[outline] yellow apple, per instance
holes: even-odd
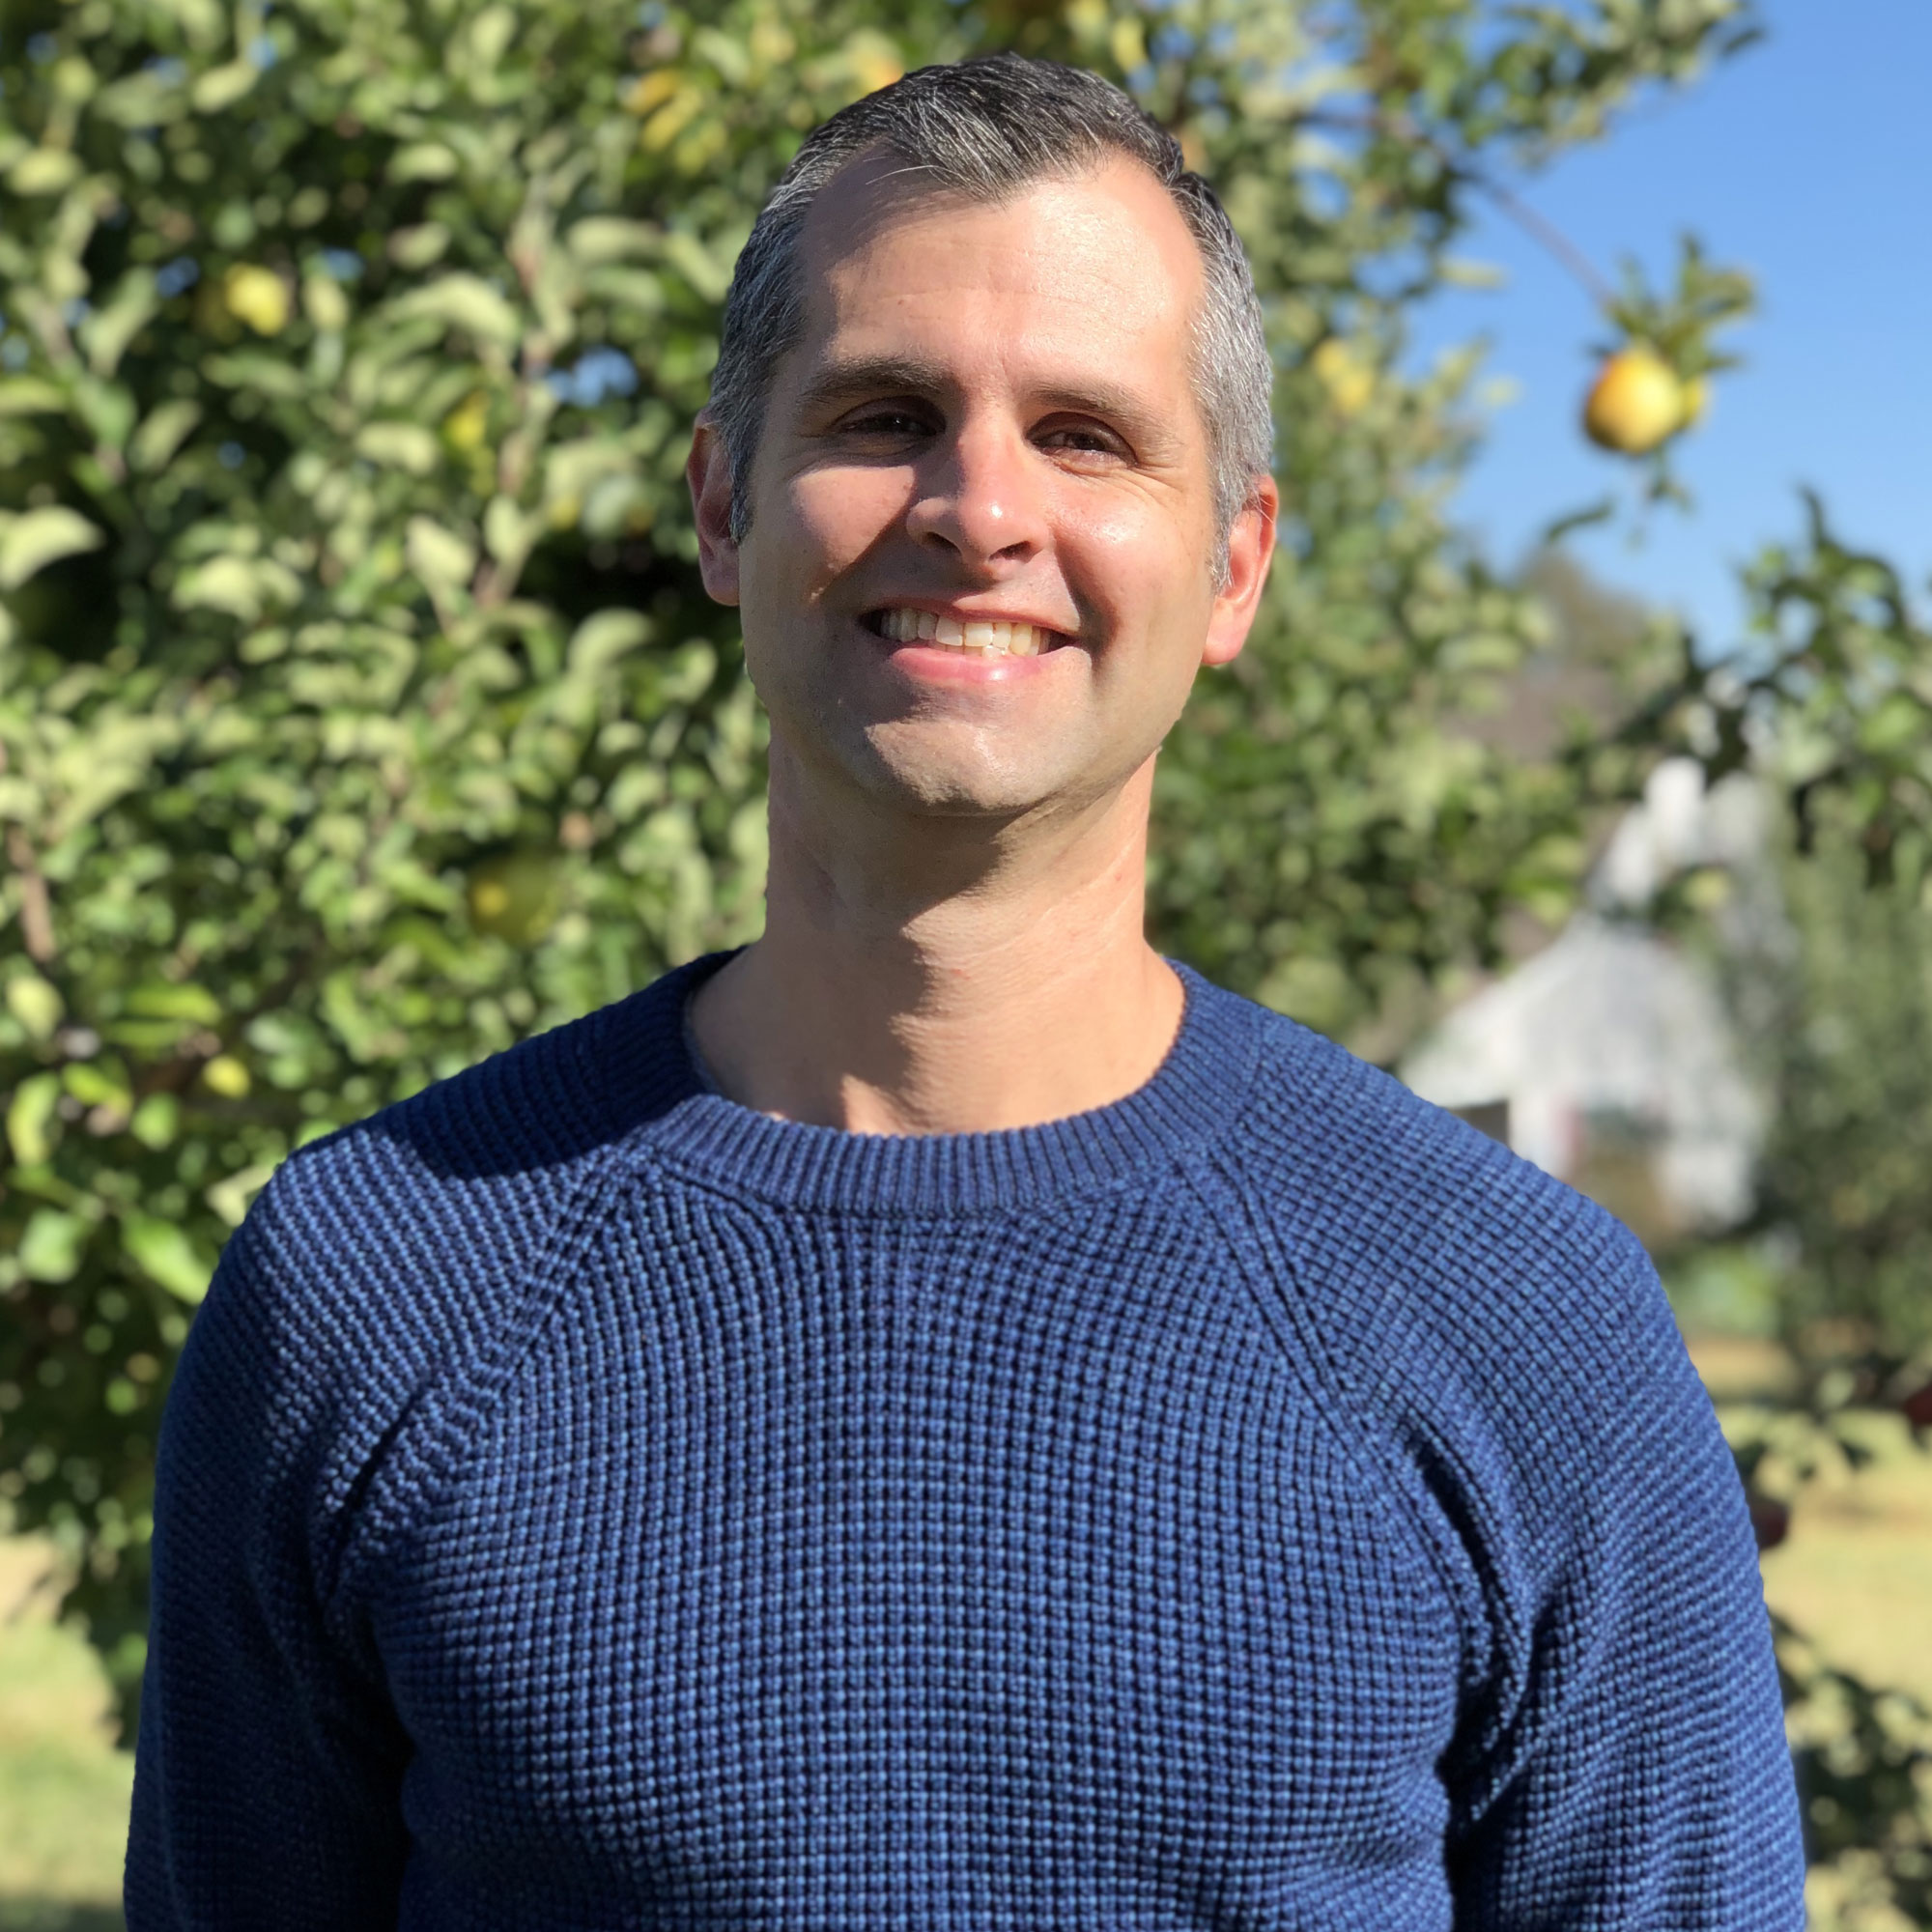
[[[291,310],[290,294],[278,274],[258,265],[237,264],[228,269],[222,284],[223,298],[228,312],[263,335],[275,335],[287,325]]]
[[[225,1098],[238,1099],[244,1097],[250,1091],[252,1083],[249,1069],[241,1059],[226,1053],[212,1057],[203,1066],[201,1076],[204,1083],[211,1091]]]
[[[469,875],[467,896],[471,922],[478,929],[518,946],[531,946],[543,937],[554,921],[560,904],[554,858],[541,852],[524,851],[500,855],[478,866]]]
[[[1667,362],[1647,347],[1634,345],[1606,358],[1586,399],[1582,422],[1587,435],[1601,446],[1627,454],[1642,454],[1658,446],[1689,421],[1687,388]]]
[[[1340,338],[1328,337],[1317,348],[1311,359],[1311,366],[1328,393],[1331,402],[1339,414],[1351,416],[1366,405],[1374,391],[1376,377],[1374,369],[1362,360]]]

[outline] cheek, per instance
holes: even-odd
[[[897,469],[846,469],[811,471],[791,480],[783,491],[783,515],[790,540],[787,546],[814,589],[820,587],[857,561],[904,520],[913,484],[908,473]]]
[[[1075,582],[1075,597],[1101,617],[1106,632],[1158,645],[1193,625],[1204,631],[1212,599],[1209,574],[1202,562],[1202,539],[1156,506],[1131,502],[1086,506],[1061,523],[1059,543]]]

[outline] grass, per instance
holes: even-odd
[[[120,1885],[132,1770],[131,1756],[111,1747],[105,1684],[92,1653],[78,1634],[51,1621],[51,1568],[46,1546],[19,1539],[0,1539],[0,1932],[120,1932]]]
[[[1794,1515],[1789,1539],[1761,1558],[1767,1601],[1820,1643],[1835,1664],[1875,1684],[1907,1690],[1932,1709],[1932,1456],[1888,1455],[1880,1448],[1881,1462],[1861,1473],[1820,1477],[1807,1489]]]
[[[1802,1488],[1785,1542],[1761,1555],[1766,1602],[1813,1639],[1835,1665],[1875,1684],[1909,1691],[1932,1709],[1932,1455],[1916,1449],[1903,1419],[1870,1414],[1854,1433],[1874,1460],[1861,1470],[1829,1464]],[[1729,1337],[1692,1341],[1691,1351],[1729,1437],[1739,1442],[1755,1433],[1766,1413],[1757,1402],[1780,1386],[1785,1365],[1771,1345]]]
[[[53,1624],[46,1546],[22,1539],[0,1539],[0,1932],[123,1932],[118,1901],[132,1766],[108,1741],[105,1684],[82,1637]],[[1932,1707],[1932,1457],[1914,1452],[1904,1428],[1876,1419],[1868,1436],[1876,1461],[1859,1472],[1832,1471],[1810,1484],[1798,1506],[1787,1541],[1762,1559],[1766,1601],[1811,1636],[1833,1662],[1872,1682],[1911,1691]],[[1728,1432],[1748,1430],[1758,1413],[1751,1400],[1775,1385],[1780,1364],[1775,1351],[1748,1340],[1693,1340],[1691,1350]],[[1823,1892],[1813,1898],[1818,1922],[1881,1932],[1903,1921],[1840,1914]]]

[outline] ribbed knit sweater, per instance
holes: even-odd
[[[160,1436],[154,1602],[125,1896],[130,1928],[856,1932],[1799,1932],[1804,1920],[1798,1807],[1752,1537],[1736,1470],[1643,1249],[1604,1210],[1317,1035],[1182,970],[1182,1027],[1153,1078],[1119,1102],[1039,1126],[966,1135],[870,1136],[771,1119],[706,1089],[679,1022],[713,955],[302,1150],[282,1165],[229,1244],[181,1360]]]

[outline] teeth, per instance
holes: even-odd
[[[881,635],[894,641],[927,641],[943,647],[992,655],[1037,656],[1046,649],[1051,633],[1034,625],[987,620],[964,621],[900,607],[884,611],[878,619]]]

